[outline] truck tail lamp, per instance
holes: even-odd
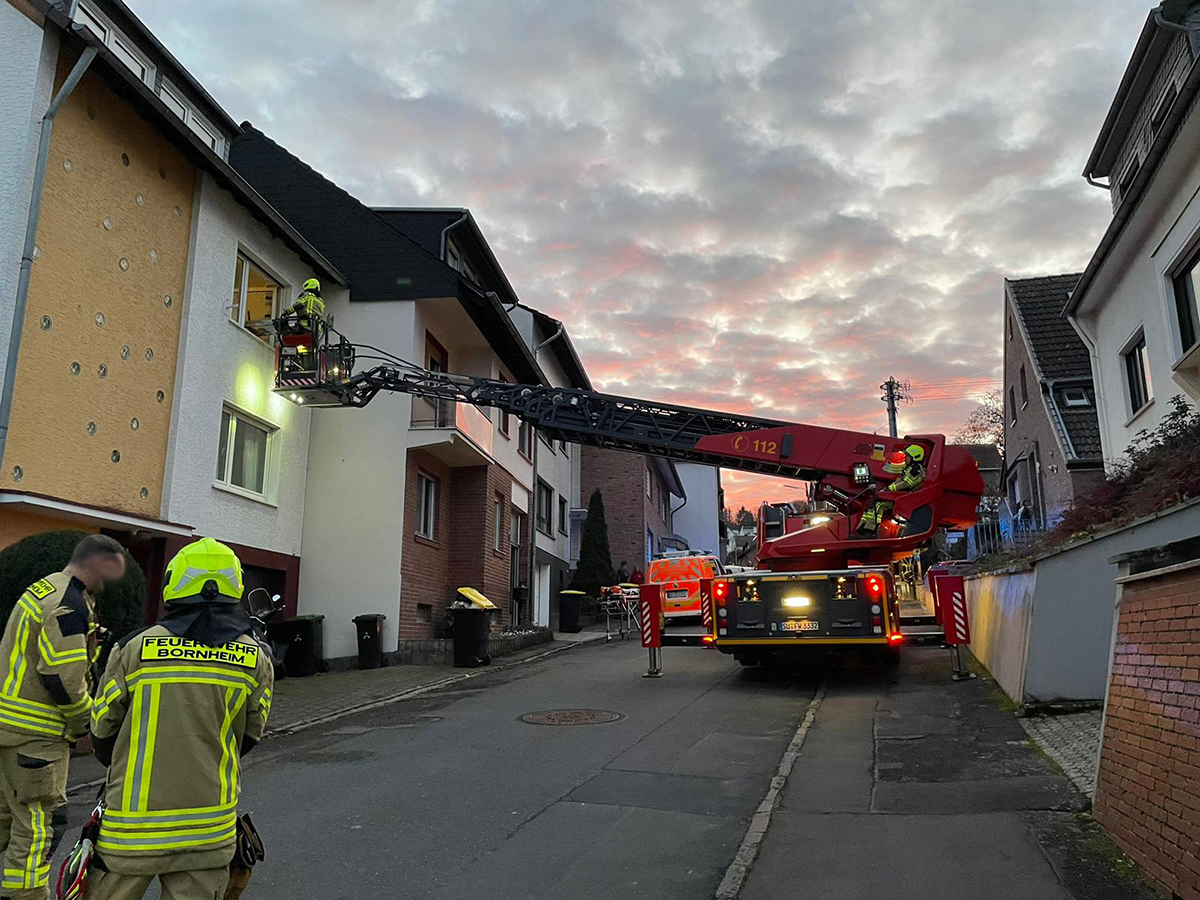
[[[885,588],[884,579],[878,575],[873,574],[865,576],[865,583],[868,593],[872,600],[876,600],[883,597]]]
[[[722,580],[717,580],[713,582],[713,595],[715,598],[718,606],[722,607],[726,606],[729,593],[729,582]]]

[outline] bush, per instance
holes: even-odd
[[[31,535],[0,551],[0,622],[6,624],[11,611],[25,589],[36,581],[62,569],[67,565],[74,547],[87,533],[71,530],[60,530]],[[97,617],[100,623],[119,638],[144,624],[147,596],[145,576],[137,563],[126,553],[126,575],[121,583],[109,586],[103,595],[97,599]]]

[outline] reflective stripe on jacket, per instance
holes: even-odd
[[[293,304],[293,309],[298,312],[304,315],[314,315],[323,316],[325,312],[325,305],[321,296],[307,291],[300,294]]]
[[[926,470],[923,465],[916,463],[911,463],[906,466],[898,477],[888,486],[887,491],[911,491],[919,489],[923,484],[926,477]]]
[[[0,685],[0,729],[44,737],[74,740],[87,732],[91,700],[88,688],[89,642],[94,626],[93,601],[79,580],[60,572],[38,581],[25,590],[10,614],[0,645],[0,664],[3,668],[3,681]]]
[[[240,775],[240,754],[245,736],[257,741],[264,732],[270,707],[273,672],[269,654],[249,635],[215,648],[175,635],[159,624],[138,633],[113,652],[92,712],[92,730],[97,739],[116,737],[106,785],[106,806],[97,847],[113,871],[161,872],[214,867],[227,864],[233,853]]]

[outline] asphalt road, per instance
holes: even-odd
[[[774,677],[740,668],[729,657],[705,649],[666,649],[666,678],[644,680],[645,651],[629,643],[580,649],[421,698],[345,718],[316,729],[264,742],[247,760],[242,807],[251,812],[267,844],[267,860],[259,866],[247,895],[257,898],[317,897],[332,900],[367,897],[512,898],[712,897],[816,688],[816,677]],[[602,709],[623,716],[612,724],[557,726],[527,724],[519,719],[528,712],[567,708]],[[83,802],[77,801],[70,812],[73,825],[86,816]]]

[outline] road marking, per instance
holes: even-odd
[[[827,692],[827,679],[824,679],[808,705],[807,711],[782,757],[776,774],[771,781],[770,787],[753,816],[737,852],[715,893],[715,900],[736,900],[758,852],[780,794],[784,788],[820,706]]]

